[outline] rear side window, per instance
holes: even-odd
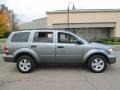
[[[34,37],[33,42],[46,43],[53,43],[53,32],[35,32],[35,33]]]
[[[28,42],[28,37],[29,39],[30,32],[21,32],[19,33],[15,33],[12,38],[11,41],[12,42]]]

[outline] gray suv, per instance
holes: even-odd
[[[90,71],[98,73],[102,72],[106,69],[107,65],[108,64],[112,64],[116,62],[116,58],[113,54],[112,48],[108,46],[102,44],[94,43],[90,43],[83,39],[77,35],[71,32],[66,31],[62,30],[25,30],[21,31],[16,31],[11,33],[8,38],[5,46],[4,47],[4,61],[11,62],[16,62],[17,68],[20,72],[24,73],[28,73],[34,70],[35,66],[38,64],[76,64],[85,63]]]

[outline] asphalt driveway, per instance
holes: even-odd
[[[107,69],[105,72],[101,73],[93,73],[89,71],[88,71],[86,67],[81,65],[82,66],[41,66],[37,68],[34,72],[27,74],[23,74],[17,71],[15,63],[10,63],[4,62],[1,56],[0,57],[0,90],[120,90],[120,50],[116,48],[115,53],[117,57],[117,63],[110,66],[109,65]]]

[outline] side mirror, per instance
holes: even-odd
[[[79,45],[84,44],[82,41],[78,40],[76,40],[75,43]]]

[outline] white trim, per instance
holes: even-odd
[[[70,28],[86,28],[93,27],[91,28],[98,27],[115,27],[116,25],[116,23],[114,22],[104,22],[102,23],[70,23]],[[68,26],[68,24],[66,23],[56,23],[58,24],[53,24],[53,28],[67,28]]]

